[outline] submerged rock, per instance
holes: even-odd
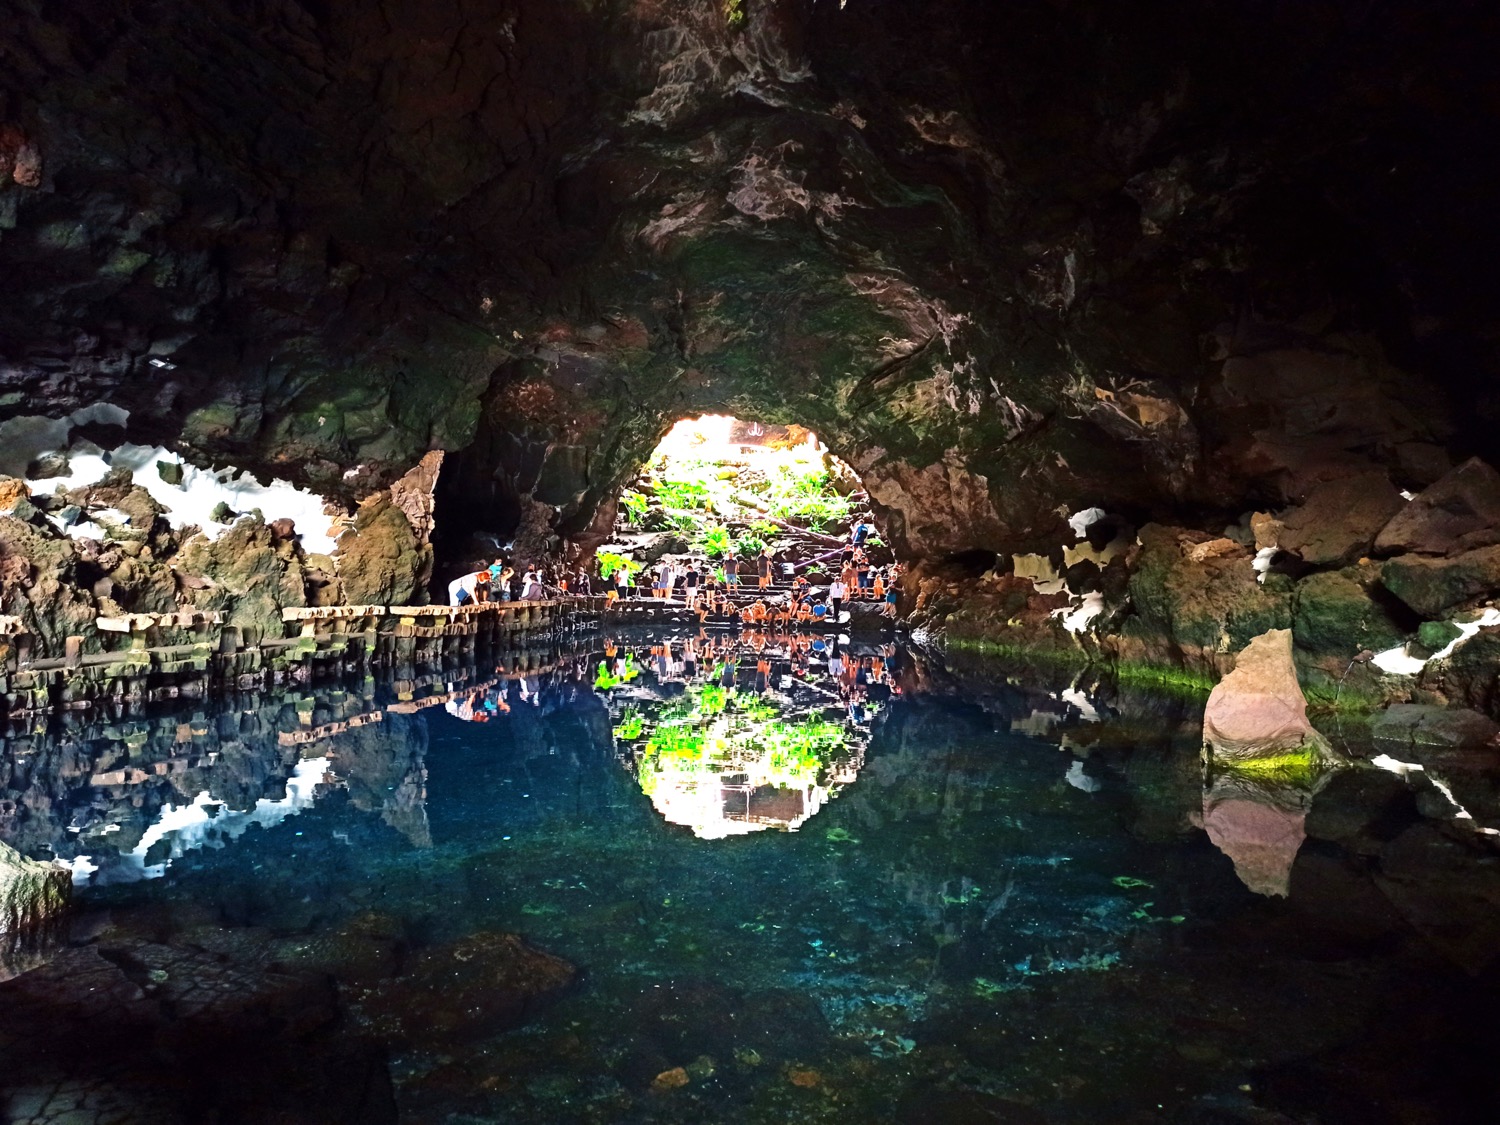
[[[406,1042],[463,1041],[508,1030],[521,1024],[545,1002],[572,984],[577,970],[566,959],[535,949],[514,933],[482,932],[415,954],[402,977],[387,981],[361,999],[358,1006],[365,1022],[381,1037]]]
[[[1233,761],[1284,758],[1300,751],[1316,759],[1332,753],[1327,741],[1312,726],[1306,716],[1306,701],[1298,681],[1292,655],[1292,631],[1275,628],[1253,639],[1237,656],[1234,670],[1214,687],[1207,702],[1203,724],[1204,740],[1216,757]]]

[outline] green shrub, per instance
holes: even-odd
[[[728,530],[721,526],[715,526],[708,529],[702,537],[702,549],[710,558],[720,558],[731,554],[733,550],[733,544]]]
[[[633,575],[642,569],[643,564],[628,559],[623,556],[606,552],[602,552],[596,555],[599,565],[601,578],[608,579],[619,569],[624,569],[628,575]]]

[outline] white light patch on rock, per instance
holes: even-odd
[[[1036,592],[1043,594],[1054,594],[1063,592],[1065,588],[1064,582],[1046,556],[1035,554],[1012,555],[1013,572],[1016,577],[1030,579]]]
[[[1081,633],[1086,629],[1090,621],[1101,613],[1104,608],[1103,594],[1099,592],[1084,594],[1079,605],[1070,609],[1061,609],[1051,612],[1053,617],[1063,615],[1062,620],[1063,628],[1072,633]]]
[[[1252,568],[1256,575],[1257,582],[1263,584],[1266,576],[1270,568],[1273,557],[1277,554],[1279,548],[1274,546],[1260,548],[1252,562]]]
[[[213,520],[211,515],[221,502],[239,516],[258,508],[267,522],[285,518],[293,521],[306,552],[332,554],[336,545],[330,516],[324,511],[325,498],[278,479],[264,486],[248,472],[237,474],[234,466],[209,471],[185,462],[181,456],[164,448],[127,444],[107,453],[85,442],[69,452],[70,474],[27,483],[34,493],[76,489],[99,482],[113,469],[125,468],[131,471],[133,483],[145,489],[165,510],[173,528],[197,525],[209,539],[215,539],[231,525]],[[163,480],[156,466],[159,462],[182,466],[182,481],[175,486]],[[97,525],[81,523],[65,530],[74,537],[105,538]]]
[[[1500,624],[1500,608],[1486,608],[1474,621],[1464,622],[1456,620],[1452,622],[1460,631],[1460,635],[1443,648],[1426,658],[1413,657],[1407,651],[1405,644],[1381,652],[1372,659],[1372,663],[1389,674],[1404,675],[1417,675],[1429,661],[1448,658],[1457,646],[1476,634],[1482,627]]]
[[[1106,512],[1102,509],[1097,507],[1091,507],[1072,514],[1067,521],[1074,531],[1077,538],[1084,538],[1090,526],[1106,516]]]

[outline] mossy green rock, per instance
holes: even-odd
[[[1284,629],[1292,625],[1291,598],[1285,591],[1257,584],[1248,550],[1226,544],[1218,554],[1214,552],[1215,541],[1195,542],[1195,536],[1179,529],[1152,524],[1140,530],[1142,550],[1129,583],[1130,597],[1140,619],[1134,633],[1142,642],[1154,634],[1178,648],[1185,656],[1224,657],[1270,629]]]
[[[71,894],[71,876],[61,867],[28,860],[5,843],[0,842],[0,935],[12,935],[36,930],[54,920],[67,907]]]
[[[1350,572],[1327,572],[1308,576],[1296,584],[1293,630],[1296,647],[1307,652],[1351,657],[1363,649],[1381,651],[1400,643],[1403,637],[1402,631]]]
[[[361,504],[352,528],[338,540],[338,572],[343,584],[346,601],[352,604],[405,605],[425,604],[432,563],[432,548],[421,543],[404,514],[390,499],[389,493],[381,492]]]
[[[278,544],[265,522],[253,517],[243,517],[214,542],[200,536],[190,540],[179,556],[178,567],[182,573],[206,576],[213,586],[192,593],[194,607],[223,613],[225,625],[257,628],[274,637],[282,634],[281,609],[306,605],[302,567],[292,544]]]
[[[1423,617],[1436,618],[1465,603],[1500,590],[1500,545],[1480,548],[1447,559],[1408,555],[1392,559],[1384,565],[1382,576],[1383,585]]]
[[[1439,651],[1462,635],[1462,630],[1451,621],[1422,622],[1418,632],[1418,639],[1421,645],[1434,652]]]

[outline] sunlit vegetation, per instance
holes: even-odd
[[[605,579],[611,578],[617,570],[624,569],[628,575],[634,575],[642,569],[642,564],[613,553],[599,552],[596,557],[598,561],[601,577]]]
[[[729,419],[705,418],[696,423],[703,428],[683,436],[675,431],[662,443],[634,487],[626,490],[620,498],[620,519],[625,526],[639,530],[676,532],[688,538],[691,549],[719,559],[733,553],[750,556],[788,526],[823,533],[841,533],[855,514],[848,493],[854,485],[852,476],[813,439],[776,446],[744,447],[729,442],[727,435],[704,436]]]

